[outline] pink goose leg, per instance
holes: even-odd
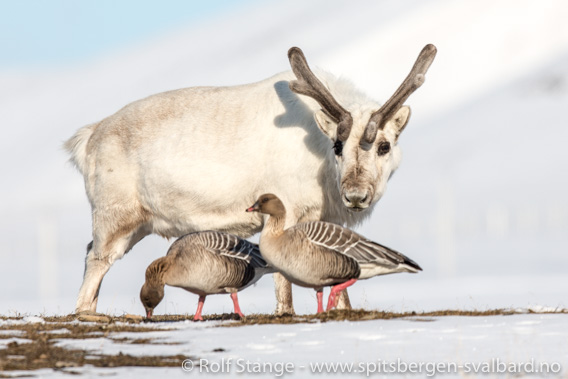
[[[358,279],[351,279],[343,283],[333,286],[330,293],[328,301],[327,309],[326,310],[328,311],[333,308],[337,305],[338,298],[337,295],[342,291],[348,287],[354,284],[357,280]]]
[[[231,293],[230,296],[233,302],[234,306],[234,312],[238,314],[241,318],[243,318],[245,317],[243,313],[241,312],[238,301],[237,293],[235,292],[236,293]]]
[[[203,321],[202,317],[201,316],[202,311],[205,299],[206,296],[202,295],[204,296],[199,296],[198,305],[196,312],[193,319],[195,321]]]
[[[317,313],[321,313],[324,311],[323,306],[323,289],[321,289],[316,292],[317,302],[318,304]]]

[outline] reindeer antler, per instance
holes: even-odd
[[[431,44],[427,44],[421,51],[412,69],[406,78],[389,100],[377,111],[372,114],[364,134],[363,138],[365,142],[370,144],[374,143],[378,129],[382,130],[385,124],[403,104],[413,92],[421,86],[425,80],[425,75],[427,71],[434,59],[437,51],[436,47]]]
[[[293,92],[311,97],[319,103],[325,113],[333,119],[338,124],[337,131],[337,139],[343,143],[349,136],[353,122],[351,114],[338,103],[329,91],[310,69],[306,59],[301,49],[297,47],[291,47],[288,52],[288,56],[292,69],[298,80],[290,81],[289,87]]]

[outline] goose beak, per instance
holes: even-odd
[[[147,318],[150,319],[152,317],[153,311],[152,309],[147,309]]]
[[[246,212],[258,212],[259,210],[259,205],[258,201],[254,203],[253,206],[250,207],[246,209]]]

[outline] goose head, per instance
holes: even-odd
[[[285,214],[285,207],[281,201],[276,195],[272,194],[262,194],[258,199],[253,205],[246,210],[246,212],[258,212],[263,214],[267,214],[273,216],[281,216]]]
[[[145,282],[140,292],[140,299],[146,311],[147,318],[151,318],[153,313],[154,308],[160,303],[164,296],[164,289],[163,285],[153,284]]]

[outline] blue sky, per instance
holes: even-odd
[[[144,40],[166,32],[171,29],[199,22],[217,13],[230,11],[251,1],[211,0],[161,0],[16,0],[0,0],[0,68],[21,68],[55,66],[76,63],[124,46],[143,42]]]

